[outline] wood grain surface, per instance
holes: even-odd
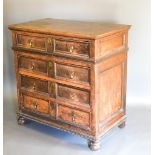
[[[46,19],[42,19],[34,21],[31,21],[19,24],[10,25],[9,28],[11,30],[17,30],[31,32],[35,32],[49,34],[53,34],[65,36],[78,37],[94,39],[106,36],[117,32],[129,29],[130,27],[129,25],[113,24],[106,23],[100,22],[101,23],[92,22],[76,21],[68,20],[54,19],[48,18]]]

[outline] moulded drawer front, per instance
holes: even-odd
[[[47,62],[45,61],[35,59],[24,57],[21,56],[19,60],[19,67],[25,69],[29,71],[34,72],[40,73],[47,74]]]
[[[48,81],[46,81],[42,80],[29,77],[25,76],[21,76],[21,87],[22,87],[29,90],[43,93],[48,93]]]
[[[88,68],[84,68],[71,65],[68,65],[56,63],[56,78],[61,79],[67,80],[79,83],[83,83],[88,84],[89,82],[89,72],[90,72]]]
[[[47,46],[46,39],[45,37],[33,36],[32,36],[28,34],[18,34],[17,32],[16,37],[16,42],[17,46],[24,47],[22,48],[34,49],[43,51],[47,51]]]
[[[89,128],[90,124],[90,117],[89,113],[78,110],[75,110],[71,108],[60,105],[58,107],[58,118],[67,122],[68,123],[72,124],[73,125],[82,126],[84,127]]]
[[[73,102],[84,104],[91,104],[89,103],[90,97],[90,93],[88,91],[75,88],[67,86],[61,85],[62,84],[58,84],[57,87],[57,97],[60,98],[72,101]]]
[[[64,54],[67,54],[79,56],[89,57],[90,51],[90,43],[86,41],[82,41],[84,42],[78,40],[62,39],[54,39],[54,50],[55,54],[57,52]]]
[[[35,98],[25,95],[23,96],[24,100],[23,105],[25,109],[35,112],[44,113],[45,114],[49,114],[49,105],[48,101],[40,99]]]

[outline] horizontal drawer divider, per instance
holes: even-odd
[[[20,91],[26,95],[27,95],[38,98],[39,99],[50,100],[48,101],[54,102],[58,104],[59,104],[73,108],[79,110],[83,110],[85,112],[91,112],[91,105],[81,104],[72,103],[72,102],[64,100],[57,98],[52,98],[48,95],[44,95],[40,93],[31,91],[24,88],[21,88]]]
[[[73,82],[63,81],[65,80],[60,80],[49,77],[42,75],[38,74],[34,73],[36,74],[28,72],[24,69],[19,69],[19,74],[25,75],[31,77],[38,78],[36,79],[46,80],[52,82],[54,82],[67,85],[80,88],[88,90],[91,90],[91,87],[90,86],[85,84],[86,85],[78,84]]]

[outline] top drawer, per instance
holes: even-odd
[[[55,56],[59,56],[76,57],[83,59],[88,59],[92,57],[93,57],[91,50],[92,50],[92,40],[74,38],[68,37],[57,37],[59,36],[41,34],[24,32],[15,31],[13,34],[14,38],[14,45],[15,47],[19,47],[25,49],[41,52],[42,52],[50,54],[54,54]]]
[[[65,38],[55,38],[54,41],[54,54],[59,54],[66,55],[75,56],[89,58],[90,56],[91,45],[90,41],[85,40],[81,39],[77,39],[69,38],[63,37]]]
[[[16,42],[15,43],[17,47],[23,47],[21,48],[31,49],[39,51],[46,52],[48,51],[49,44],[51,43],[51,38],[48,38],[47,36],[36,34],[34,35],[33,33],[33,35],[29,33],[23,33],[19,32],[15,34],[16,38]]]

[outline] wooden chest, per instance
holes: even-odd
[[[19,124],[23,124],[27,120],[31,120],[65,131],[85,137],[88,141],[88,145],[91,150],[96,150],[100,148],[100,139],[110,130],[116,126],[123,127],[125,126],[126,114],[126,88],[127,66],[128,36],[128,31],[131,26],[125,25],[109,24],[101,23],[85,22],[50,19],[43,19],[24,23],[11,25],[8,27],[12,32],[13,47],[14,55],[17,85],[18,103],[18,108],[17,112]]]

